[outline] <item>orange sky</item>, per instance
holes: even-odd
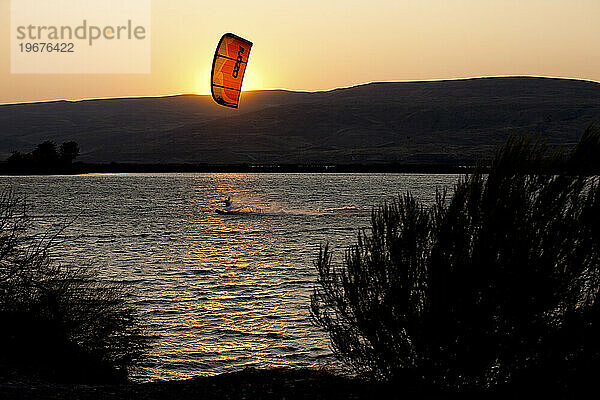
[[[375,81],[429,80],[479,76],[520,75],[567,77],[600,81],[600,52],[597,47],[600,36],[600,1],[596,0],[324,0],[276,0],[219,1],[187,0],[153,0],[151,34],[152,46],[152,74],[112,75],[84,74],[74,75],[10,74],[10,4],[9,0],[0,0],[0,103],[42,100],[132,96],[152,96],[181,93],[209,93],[209,75],[214,48],[223,32],[233,32],[254,41],[243,89],[285,88],[295,90],[318,90]]]

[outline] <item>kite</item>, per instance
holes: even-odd
[[[213,61],[211,75],[211,91],[213,99],[219,104],[229,107],[236,108],[238,107],[242,83],[247,64],[252,42],[230,33],[227,33],[222,36],[216,49]]]

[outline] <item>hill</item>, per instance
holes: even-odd
[[[89,162],[176,163],[376,163],[381,162],[459,164],[472,161],[488,154],[511,133],[526,133],[543,138],[551,144],[571,146],[589,123],[600,120],[600,83],[576,80],[522,77],[501,77],[429,82],[381,82],[322,92],[297,92],[277,90],[244,92],[239,110],[227,109],[214,104],[210,96],[188,95],[148,98],[129,98],[0,105],[0,159],[5,159],[14,150],[26,152],[45,139],[60,143],[73,140],[79,143],[82,153],[79,160]]]

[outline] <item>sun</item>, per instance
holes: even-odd
[[[263,88],[263,79],[262,81],[258,68],[254,67],[252,63],[249,63],[245,73],[242,85],[242,91],[259,90]]]
[[[251,62],[245,72],[242,85],[242,91],[260,90],[264,88],[264,81],[261,76],[258,68],[253,67]],[[210,95],[211,91],[210,86],[210,71],[199,73],[196,77],[195,93],[201,95]]]

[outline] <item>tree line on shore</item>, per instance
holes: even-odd
[[[511,137],[496,153],[488,168],[461,177],[451,193],[439,191],[434,206],[423,205],[409,192],[373,210],[370,228],[359,232],[356,243],[348,248],[341,260],[325,245],[315,261],[318,276],[310,307],[315,323],[329,332],[333,353],[361,379],[387,383],[407,392],[483,392],[551,390],[562,394],[593,387],[600,368],[600,181],[588,169],[600,150],[600,134],[592,128],[585,131],[576,147],[568,153],[522,137]],[[30,235],[32,221],[19,198],[7,191],[0,199],[0,324],[11,328],[0,331],[0,374],[15,373],[69,381],[116,381],[126,379],[128,370],[148,352],[152,339],[141,327],[140,316],[126,303],[126,287],[104,284],[90,268],[67,268],[51,262],[48,255],[53,243]]]
[[[61,169],[68,168],[80,154],[80,150],[77,143],[73,141],[65,142],[59,146],[53,141],[48,140],[38,144],[32,152],[26,153],[22,153],[18,151],[13,151],[6,161],[7,165],[13,169],[37,169],[42,170]]]

